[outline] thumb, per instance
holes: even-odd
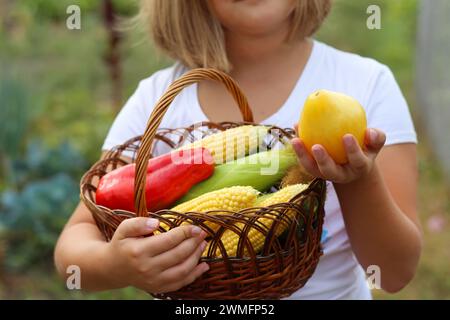
[[[158,228],[159,220],[151,218],[139,217],[134,218],[130,218],[123,221],[118,227],[114,235],[115,239],[121,240],[126,238],[147,236],[154,232]]]

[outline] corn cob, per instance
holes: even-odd
[[[251,207],[254,203],[259,192],[252,187],[248,186],[232,186],[234,187],[225,188],[207,193],[186,202],[178,205],[171,209],[171,210],[179,212],[204,212],[216,210],[238,211],[247,207]]]
[[[271,150],[258,153],[236,160],[215,167],[214,173],[210,178],[195,185],[177,202],[180,203],[198,197],[205,193],[227,187],[236,186],[251,186],[261,192],[265,191],[275,184],[280,181],[290,167],[297,164],[297,157],[291,146],[281,150]]]
[[[304,190],[309,186],[305,184],[293,184],[295,185],[290,185],[281,189],[275,193],[269,194],[267,198],[259,197],[255,202],[260,206],[264,207],[280,203],[288,202],[290,200],[295,196]],[[263,198],[261,200],[259,198]]]
[[[306,189],[307,185],[299,184],[295,184],[284,188],[270,195],[263,195],[261,200],[256,200],[256,206],[262,206],[266,207],[275,204],[287,202],[302,191]],[[228,256],[236,256],[240,236],[231,230],[226,230],[222,236],[222,241]],[[254,228],[252,228],[248,231],[247,236],[255,252],[259,252],[263,247],[266,237],[261,232]],[[272,215],[270,218],[263,216],[257,220],[259,225],[263,225],[269,229],[274,221]],[[277,226],[275,233],[276,238],[277,237],[282,234],[288,225],[282,223]],[[294,214],[294,210],[289,210],[286,215],[292,219]],[[219,248],[217,248],[215,256],[220,257],[222,256]],[[240,223],[236,226],[241,230],[243,230],[245,224]],[[209,244],[203,253],[204,257],[207,253],[209,248]],[[248,254],[248,251],[245,247],[244,254]]]
[[[256,199],[255,203],[255,207],[260,207],[262,202],[271,197],[272,195],[273,197],[273,193],[268,193],[266,194],[262,194]]]
[[[237,211],[253,206],[259,193],[258,191],[251,187],[247,186],[235,186],[233,187],[225,188],[204,194],[202,196],[180,204],[173,208],[171,210],[183,213],[190,212],[204,212],[216,210],[233,211]],[[207,221],[204,224],[214,230],[218,229],[219,226]],[[168,227],[166,224],[160,223],[164,230],[168,231]],[[189,224],[186,222],[181,224],[184,225]],[[214,214],[219,214],[222,212],[217,212]]]
[[[202,139],[181,147],[180,149],[196,148],[201,147],[207,148],[211,153],[215,161],[215,164],[222,164],[226,162],[235,160],[258,151],[268,131],[267,126],[260,126],[246,125],[234,128],[233,128],[213,134]]]

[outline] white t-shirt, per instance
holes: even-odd
[[[405,143],[416,143],[417,139],[407,104],[390,69],[374,60],[338,50],[320,42],[314,41],[312,52],[303,72],[286,102],[278,111],[262,122],[283,127],[292,127],[299,117],[304,102],[308,95],[318,89],[325,89],[345,93],[357,99],[366,110],[369,126],[383,130],[387,136],[386,145]],[[328,192],[325,209],[324,233],[322,239],[324,254],[321,258],[314,274],[304,287],[288,298],[292,299],[371,299],[371,295],[365,280],[365,273],[357,261],[352,251],[344,223],[340,206],[332,184],[328,182]],[[178,63],[171,67],[157,72],[150,77],[141,81],[136,91],[129,99],[115,120],[102,148],[107,150],[133,137],[143,134],[149,116],[156,102],[163,94],[169,85],[187,70]],[[159,127],[170,128],[184,127],[207,119],[199,103],[197,95],[197,85],[194,84],[181,92],[170,106]]]

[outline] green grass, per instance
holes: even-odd
[[[60,279],[56,274],[51,271],[44,272],[43,270],[35,270],[25,275],[10,274],[0,285],[0,300],[13,299],[82,299],[90,300],[103,299],[151,299],[150,295],[138,289],[130,287],[123,289],[92,293],[89,293],[82,290],[71,290],[67,289],[65,282]]]

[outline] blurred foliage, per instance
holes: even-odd
[[[54,148],[50,148],[43,146],[41,141],[33,141],[28,147],[26,152],[23,157],[14,161],[11,167],[15,173],[15,179],[14,183],[18,189],[25,187],[31,181],[45,179],[57,174],[62,173],[73,179],[78,179],[87,167],[87,163],[80,153],[72,145],[67,142],[63,142]]]
[[[5,282],[0,281],[0,298],[70,298],[79,299],[140,298],[147,299],[148,295],[132,288],[92,294],[74,291],[69,292],[53,270],[52,250],[59,232],[78,201],[78,183],[82,174],[100,155],[103,140],[116,114],[113,104],[109,77],[104,58],[108,47],[107,33],[100,15],[102,0],[0,0],[0,119],[7,119],[0,128],[0,153],[4,177],[0,176],[0,268],[5,265],[7,274]],[[340,49],[372,57],[389,66],[394,72],[414,112],[415,98],[413,90],[417,0],[334,0],[333,10],[316,37]],[[410,286],[395,296],[375,292],[377,298],[450,298],[449,271],[448,267],[449,253],[446,248],[450,238],[447,225],[446,233],[425,232],[426,246],[417,276]],[[121,48],[123,79],[123,97],[130,96],[141,80],[169,64],[170,60],[158,55],[142,30],[125,30]],[[450,211],[448,188],[441,179],[442,175],[426,145],[422,144],[420,151],[420,211],[423,224],[434,214]],[[66,29],[67,6],[74,4],[81,7],[81,30]],[[381,30],[370,30],[366,28],[367,7],[374,4],[381,8]],[[127,19],[137,13],[137,0],[113,0],[118,13]],[[6,260],[1,262],[2,244],[6,246]]]
[[[71,141],[91,163],[98,159],[104,137],[115,116],[115,110],[112,106],[112,96],[108,71],[103,60],[108,47],[107,32],[104,27],[99,10],[101,1],[96,0],[88,1],[61,1],[45,0],[17,2],[6,0],[9,15],[2,18],[14,21],[9,24],[0,22],[0,64],[11,65],[12,71],[23,79],[32,79],[33,92],[39,92],[39,96],[45,97],[40,115],[33,123],[33,134],[40,136],[45,143],[55,146],[62,140]],[[143,31],[130,30],[125,32],[121,50],[122,54],[124,92],[121,96],[128,97],[135,90],[139,81],[163,66],[168,65],[168,60],[157,56]],[[82,13],[81,30],[68,30],[65,25],[67,3],[80,5]],[[136,1],[114,1],[125,18],[137,12]],[[39,11],[47,11],[46,4],[62,16],[57,19],[50,18]],[[0,1],[0,19],[4,10]],[[36,96],[32,96],[34,104]],[[130,25],[124,22],[124,26]]]
[[[0,194],[0,226],[3,231],[2,236],[7,239],[6,255],[7,253],[6,267],[16,270],[38,264],[48,266],[59,233],[79,200],[79,187],[78,180],[83,171],[87,169],[87,164],[80,154],[67,143],[62,143],[56,148],[46,148],[39,142],[32,142],[24,156],[12,161],[12,170],[14,174],[14,181],[10,182],[10,186]]]
[[[67,19],[66,9],[71,5],[78,5],[82,13],[94,13],[101,10],[102,0],[58,0],[57,1],[51,0],[21,0],[19,5],[16,7],[18,11],[25,11],[30,13],[35,16],[39,17],[42,19],[53,21],[61,21]],[[123,0],[113,0],[114,5],[120,15],[128,16],[136,13],[137,1]]]
[[[61,280],[55,275],[52,256],[55,243],[60,232],[79,200],[79,180],[90,164],[99,158],[103,140],[115,116],[115,111],[112,105],[108,72],[104,62],[105,52],[108,48],[107,35],[100,13],[101,1],[30,0],[18,1],[5,0],[0,2],[0,117],[8,120],[0,129],[2,167],[1,172],[6,175],[0,177],[0,276],[3,271],[8,273],[4,284],[0,278],[0,298],[58,298],[65,297],[94,299],[99,298],[148,298],[148,295],[132,288],[102,293],[90,294],[79,292],[68,292]],[[140,80],[169,62],[155,55],[143,32],[126,32],[122,43],[124,79],[124,97],[130,96]],[[69,31],[65,25],[67,4],[77,4],[81,7],[82,30]],[[136,13],[136,1],[113,1],[120,16],[129,17]]]
[[[317,35],[320,39],[342,50],[354,52],[364,56],[371,57],[387,65],[392,69],[408,100],[413,107],[415,98],[412,90],[415,70],[416,19],[417,15],[417,0],[403,0],[399,1],[385,0],[365,0],[353,1],[335,0],[332,11]],[[365,12],[370,5],[378,5],[381,12],[381,30],[371,30],[366,27],[366,21],[369,15]]]
[[[7,255],[6,266],[18,271],[26,267],[34,266],[38,263],[48,266],[52,252],[58,236],[79,198],[77,194],[78,188],[77,182],[64,174],[59,174],[43,180],[28,183],[22,191],[3,191],[0,201],[1,208],[0,213],[0,222],[3,228],[7,230],[4,235],[8,240],[6,253]]]
[[[8,121],[4,121],[0,127],[0,154],[4,157],[17,157],[25,140],[25,136],[31,119],[35,112],[31,107],[31,97],[28,89],[19,81],[13,78],[6,72],[0,74],[0,119],[8,119]]]

